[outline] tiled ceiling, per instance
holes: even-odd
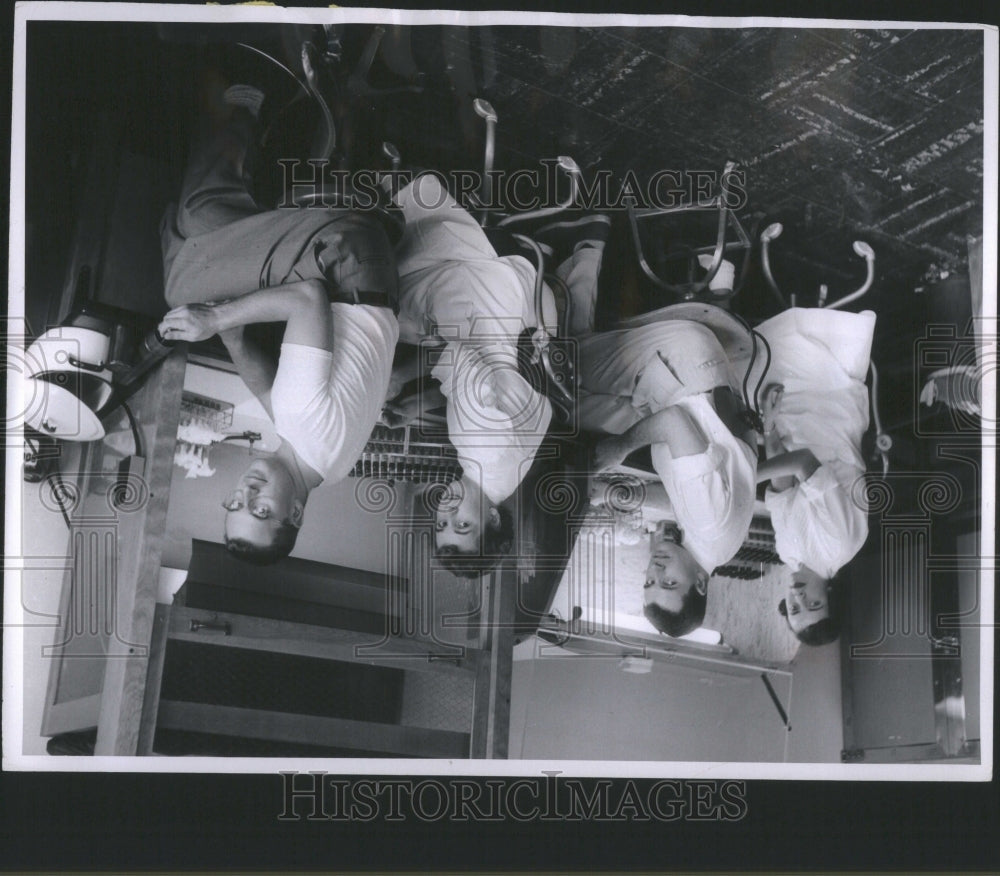
[[[476,168],[482,161],[484,123],[472,112],[472,97],[486,97],[498,111],[497,165],[508,169],[536,167],[539,160],[569,153],[591,179],[602,169],[619,178],[629,170],[642,180],[662,170],[719,170],[731,159],[746,173],[745,223],[781,221],[786,229],[771,251],[778,283],[810,306],[820,283],[828,283],[834,299],[859,286],[865,270],[850,244],[865,239],[876,251],[876,285],[859,305],[878,312],[875,345],[889,426],[913,421],[915,345],[931,323],[968,321],[967,236],[983,234],[983,38],[980,30],[905,30],[499,27],[439,27],[387,28],[370,76],[376,85],[397,84],[423,72],[424,89],[355,103],[370,142],[392,139],[410,166],[442,169]],[[236,27],[83,22],[34,24],[28,29],[28,194],[30,317],[37,326],[52,318],[75,236],[92,212],[86,198],[95,132],[105,131],[165,171],[149,187],[176,192],[184,162],[201,67],[236,41],[250,41],[295,65],[303,37],[323,39],[322,29],[248,25]],[[766,316],[775,309],[756,261],[733,307],[749,318]],[[358,58],[373,28],[357,24],[341,32],[346,57]],[[160,211],[149,211],[152,243]]]
[[[642,181],[662,170],[719,170],[731,159],[746,174],[747,197],[741,220],[781,221],[786,231],[773,248],[774,271],[784,290],[810,294],[826,281],[834,298],[857,287],[865,271],[850,244],[862,238],[877,252],[876,285],[869,300],[887,320],[910,311],[912,295],[945,275],[965,272],[967,236],[983,234],[983,38],[980,30],[891,30],[676,28],[464,27],[388,28],[371,73],[375,84],[399,83],[418,70],[424,74],[424,91],[357,103],[374,137],[394,140],[408,164],[443,169],[476,167],[482,155],[483,123],[472,111],[473,96],[487,97],[498,111],[497,164],[508,169],[536,167],[539,160],[569,153],[590,178],[601,169],[619,178],[630,169]],[[192,71],[221,44],[244,39],[277,52],[294,65],[303,36],[324,37],[319,28],[81,24],[36,26],[29,32],[31,131],[40,170],[38,187],[71,193],[79,185],[75,165],[99,115],[130,107],[126,120],[131,148],[166,156],[171,165],[182,166],[191,101]],[[347,56],[357,57],[371,33],[371,25],[355,25],[341,33]],[[748,280],[748,292],[763,285],[756,267]]]
[[[663,169],[719,169],[731,159],[746,173],[748,196],[744,217],[756,214],[784,223],[785,235],[775,247],[775,271],[808,285],[824,281],[846,292],[863,272],[850,247],[854,239],[865,239],[876,249],[879,281],[914,288],[965,267],[967,236],[982,234],[983,138],[983,37],[977,30],[706,29],[682,28],[430,28],[413,29],[409,47],[419,68],[444,75],[456,101],[474,94],[487,97],[499,113],[498,163],[520,167],[559,153],[570,153],[588,174],[605,167],[620,175],[631,168],[641,180]],[[397,112],[398,129],[414,142],[434,117],[430,138],[446,139],[425,95]],[[456,114],[469,135],[449,142],[470,146],[475,121]]]

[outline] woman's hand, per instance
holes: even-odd
[[[197,342],[208,339],[224,330],[219,310],[213,304],[188,304],[173,309],[166,314],[158,327],[159,334],[166,340],[172,342],[179,341]]]
[[[765,435],[771,432],[775,429],[775,420],[780,407],[783,396],[784,388],[782,384],[771,384],[765,389],[761,403],[762,416]]]
[[[417,422],[423,412],[423,407],[421,399],[417,393],[396,401],[389,401],[384,405],[381,418],[382,422],[390,428],[400,428]]]

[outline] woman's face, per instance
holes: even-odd
[[[656,604],[670,613],[679,613],[689,590],[693,587],[705,593],[706,577],[703,571],[686,549],[671,539],[661,529],[651,535],[651,550],[644,588],[644,604]]]
[[[785,597],[786,617],[789,626],[795,634],[829,616],[829,582],[814,572],[803,568],[793,574],[793,579]]]
[[[481,492],[475,485],[464,479],[452,482],[443,496],[435,513],[435,545],[438,550],[453,547],[459,554],[479,554],[483,527],[483,521],[494,509],[484,507],[484,498]]]

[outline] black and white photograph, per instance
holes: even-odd
[[[15,18],[7,370],[3,759],[5,771],[402,774],[418,775],[987,782],[992,775],[997,316],[997,29],[982,25],[618,15],[24,3]],[[741,786],[711,785],[717,811],[739,815]],[[658,819],[677,800],[655,784],[637,805]],[[560,801],[593,808],[571,784]]]

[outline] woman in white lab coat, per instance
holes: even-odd
[[[758,482],[769,482],[764,499],[774,527],[777,554],[792,571],[792,584],[778,608],[797,637],[806,644],[819,645],[836,639],[839,633],[835,576],[859,551],[868,537],[867,507],[861,481],[866,467],[860,453],[861,438],[868,427],[868,392],[865,383],[876,316],[870,310],[859,314],[830,310],[791,308],[757,327],[772,349],[763,400],[766,461],[758,465]]]

